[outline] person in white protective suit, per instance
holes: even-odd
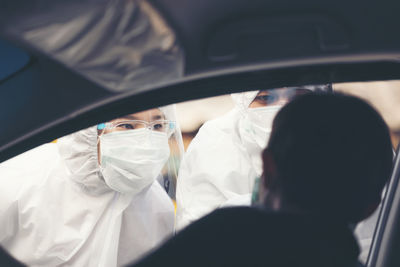
[[[198,133],[189,146],[181,165],[179,172],[176,197],[177,201],[177,209],[176,226],[179,230],[215,209],[220,207],[251,204],[251,196],[255,181],[261,176],[262,168],[261,153],[268,141],[273,119],[283,105],[298,94],[302,94],[312,91],[324,91],[331,90],[330,85],[324,86],[311,86],[271,89],[273,90],[254,91],[232,94],[235,105],[233,110],[219,118],[206,122],[200,129]]]
[[[46,144],[11,159],[0,165],[1,188],[0,213],[0,243],[9,252],[19,260],[31,266],[118,266],[134,261],[174,233],[174,205],[167,193],[157,180],[160,175],[168,178],[176,175],[174,159],[178,158],[183,146],[180,131],[175,119],[174,106],[169,106],[131,114],[75,133],[61,138],[56,143]]]

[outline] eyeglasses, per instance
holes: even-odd
[[[117,131],[127,131],[141,129],[147,129],[153,131],[161,132],[165,132],[169,136],[175,131],[176,125],[174,121],[164,120],[158,120],[150,122],[138,120],[126,120],[122,121],[110,122],[105,123],[101,123],[97,125],[97,129],[103,132],[100,134],[105,134]]]

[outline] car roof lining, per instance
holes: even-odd
[[[28,65],[30,61],[29,55],[24,51],[5,41],[0,40],[0,57],[2,60],[0,63],[0,85],[4,81],[10,78]],[[12,58],[11,62],[6,60]],[[10,62],[12,64],[6,64]]]
[[[186,69],[187,74],[199,73],[210,68],[222,68],[234,65],[241,65],[248,61],[245,54],[236,51],[237,57],[223,62],[214,62],[208,57],[207,52],[215,34],[224,35],[217,43],[224,45],[224,40],[228,40],[233,43],[229,38],[235,41],[243,40],[236,31],[228,31],[233,27],[241,28],[242,34],[257,36],[264,40],[263,47],[266,51],[274,46],[269,47],[268,38],[263,38],[263,31],[274,32],[281,32],[282,35],[270,35],[280,40],[278,46],[280,51],[269,54],[278,54],[280,59],[287,57],[288,52],[296,52],[291,48],[297,44],[302,48],[301,56],[316,56],[328,53],[345,52],[352,53],[356,51],[371,52],[379,48],[397,50],[400,39],[396,34],[386,34],[390,32],[395,32],[399,21],[396,10],[400,3],[392,0],[383,5],[375,1],[364,1],[361,7],[359,2],[340,0],[332,2],[313,0],[296,1],[284,0],[254,0],[250,1],[232,0],[222,0],[218,1],[210,0],[197,1],[177,0],[151,0],[152,4],[161,11],[166,19],[173,27],[184,47],[187,58]],[[300,24],[311,30],[325,28],[324,35],[331,44],[343,41],[346,46],[335,48],[339,50],[327,51],[322,51],[317,39],[314,48],[309,51],[307,46],[301,46],[302,41],[307,41],[300,34],[298,42],[286,38],[287,29],[298,27]],[[261,54],[258,58],[262,61],[271,59],[274,55],[262,54],[262,48],[257,50]],[[299,55],[298,51],[289,56],[293,58]],[[256,21],[257,17],[266,18]],[[249,29],[243,29],[250,25]],[[226,29],[221,31],[217,29]]]

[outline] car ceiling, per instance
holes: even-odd
[[[23,20],[35,11],[38,16],[49,16],[36,11],[49,5],[49,10],[66,10],[70,8],[82,14],[93,6],[105,6],[113,1],[101,0],[84,1],[14,0],[3,0],[0,4],[0,37],[27,52],[31,57],[29,63],[15,74],[0,82],[0,122],[3,127],[0,133],[0,161],[4,160],[43,143],[71,132],[120,115],[156,106],[186,100],[244,90],[329,82],[395,79],[399,79],[400,39],[397,30],[400,20],[398,14],[400,3],[394,0],[383,3],[376,1],[345,1],[283,0],[275,1],[201,0],[153,0],[149,3],[157,10],[176,34],[177,40],[184,54],[184,68],[181,77],[166,80],[161,84],[154,84],[117,92],[87,77],[61,60],[33,45],[14,29],[15,22]]]
[[[211,0],[196,1],[178,0],[154,0],[155,5],[164,11],[177,32],[185,48],[186,57],[186,73],[194,73],[249,63],[271,61],[292,60],[296,58],[303,58],[328,57],[334,55],[365,54],[388,53],[392,51],[397,55],[399,38],[396,34],[389,34],[390,29],[395,29],[399,23],[398,11],[400,7],[398,1],[388,1],[384,4],[377,1],[357,1],[279,0],[252,0],[248,1],[228,0],[215,1]]]

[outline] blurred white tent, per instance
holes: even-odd
[[[400,130],[400,81],[384,81],[380,82],[369,82],[347,83],[340,83],[334,85],[334,90],[353,95],[357,96],[367,101],[377,109],[382,115],[392,131],[396,131],[396,132]]]
[[[191,132],[197,131],[200,126],[206,121],[220,116],[230,111],[233,107],[233,103],[230,95],[224,95],[220,96],[214,97],[191,101],[183,102],[176,105],[177,109],[177,118],[181,128],[182,132],[186,133]]]

